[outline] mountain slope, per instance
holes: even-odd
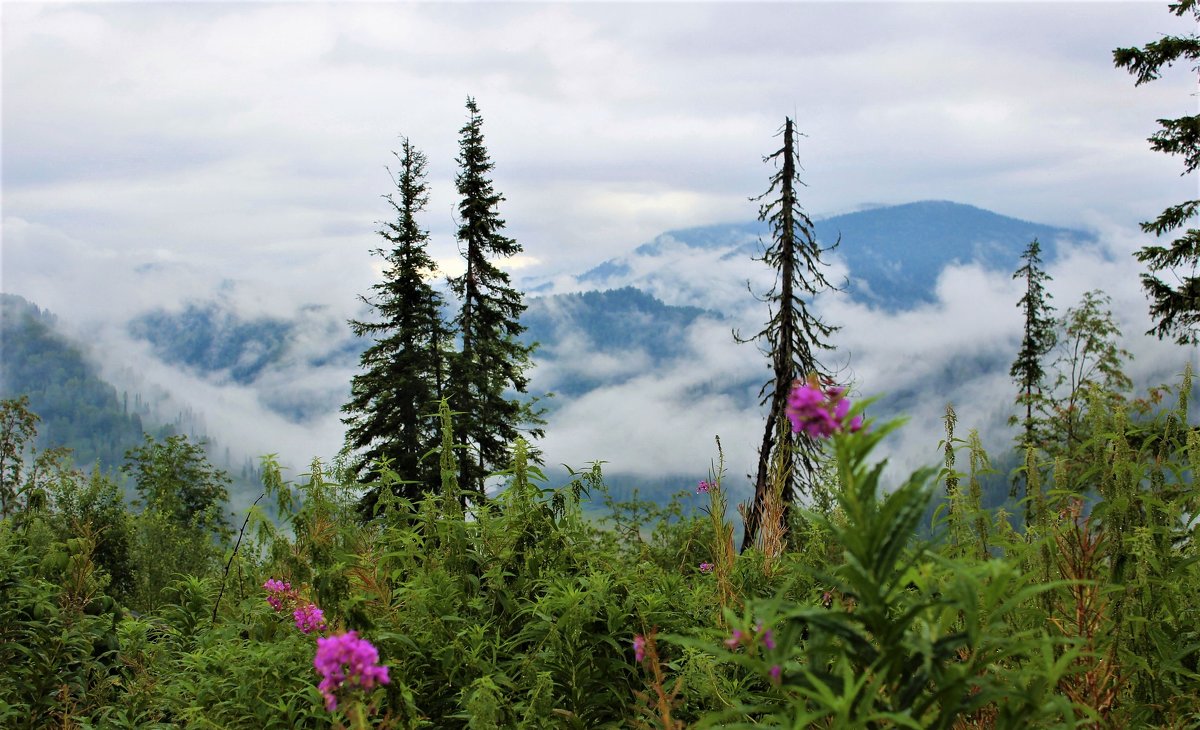
[[[1095,241],[1094,234],[1020,220],[968,205],[944,201],[925,201],[859,211],[814,221],[816,240],[825,248],[838,244],[826,261],[841,260],[848,269],[847,292],[856,299],[889,310],[909,309],[934,300],[934,287],[939,273],[953,263],[981,262],[987,268],[1008,271],[1016,270],[1021,251],[1035,236],[1043,243],[1044,259],[1053,261],[1060,243],[1086,243]],[[714,225],[669,231],[625,255],[604,262],[576,277],[578,285],[593,288],[636,286],[678,304],[667,293],[687,289],[688,282],[668,281],[675,268],[671,261],[687,254],[707,262],[707,270],[715,273],[746,272],[742,281],[759,275],[759,268],[749,268],[744,264],[759,253],[769,230],[765,223],[755,222]]]
[[[536,364],[533,381],[536,390],[551,390],[562,396],[576,396],[603,385],[614,383],[661,365],[687,349],[687,328],[701,318],[720,320],[723,315],[695,307],[671,306],[638,289],[626,287],[621,289],[557,295],[530,298],[521,322],[527,329],[522,340],[540,343],[533,356]]]
[[[52,315],[16,295],[0,294],[0,342],[3,352],[3,367],[0,371],[0,399],[29,395],[29,409],[40,417],[37,446],[42,449],[63,446],[72,448],[77,464],[88,465],[99,462],[103,469],[115,468],[121,464],[126,450],[142,443],[144,407],[136,399],[131,408],[127,398],[119,398],[115,388],[100,378],[97,370],[78,347],[56,332]]]
[[[1093,234],[1023,221],[971,206],[943,201],[925,201],[840,215],[816,223],[817,238],[826,245],[842,240],[837,250],[850,267],[850,293],[855,297],[890,310],[910,308],[916,304],[934,302],[934,287],[939,273],[950,264],[978,261],[991,270],[1012,271],[1018,267],[1020,254],[1032,239],[1039,238],[1047,261],[1055,259],[1059,243],[1078,243],[1095,241]]]

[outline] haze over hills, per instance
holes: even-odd
[[[732,331],[753,334],[767,318],[767,307],[753,296],[770,288],[773,273],[754,259],[767,232],[763,223],[750,222],[675,230],[580,273],[516,277],[527,293],[526,339],[537,342],[530,393],[550,393],[543,451],[550,466],[604,460],[615,481],[687,485],[704,476],[721,435],[731,476],[747,472],[762,427],[757,391],[769,376],[766,357],[753,346],[734,344]],[[1003,448],[1010,440],[1005,423],[1013,402],[1008,372],[1019,338],[1018,287],[1010,277],[1026,244],[1037,236],[1055,282],[1050,286],[1060,313],[1088,289],[1103,287],[1114,297],[1113,309],[1137,358],[1129,370],[1137,382],[1155,382],[1180,369],[1189,353],[1143,338],[1145,311],[1124,238],[1016,220],[972,206],[937,201],[876,208],[816,220],[816,235],[823,244],[841,243],[828,257],[830,281],[847,283],[844,291],[820,296],[813,308],[840,329],[829,363],[864,394],[884,394],[876,413],[908,413],[913,423],[888,445],[902,468],[932,461],[940,434],[939,417],[947,402],[955,402],[962,423],[980,428],[986,443]],[[299,467],[314,455],[330,456],[338,450],[339,412],[365,343],[354,338],[344,320],[370,313],[310,305],[284,316],[239,307],[223,286],[208,299],[148,309],[119,324],[129,345],[122,353],[94,347],[99,358],[146,369],[209,418],[210,430],[220,442],[237,444],[251,456],[277,451],[288,466]],[[323,449],[316,455],[294,445],[300,434]]]
[[[1054,260],[1058,247],[1096,243],[1095,233],[1022,221],[973,206],[945,201],[924,201],[895,206],[883,206],[814,220],[815,237],[821,246],[832,250],[824,257],[828,261],[841,260],[850,270],[844,288],[853,299],[889,310],[900,310],[934,302],[937,277],[948,265],[977,262],[989,269],[1011,271],[1017,268],[1021,251],[1034,237],[1041,241],[1044,260]],[[595,289],[636,286],[670,302],[695,300],[711,294],[711,275],[689,283],[671,275],[683,254],[706,259],[716,271],[747,262],[759,254],[770,231],[766,222],[714,225],[669,231],[625,255],[610,259],[575,277],[578,286]],[[534,292],[554,291],[555,283],[545,282],[527,287]]]

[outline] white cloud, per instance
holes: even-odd
[[[391,214],[380,196],[392,190],[384,169],[402,133],[429,155],[432,198],[422,223],[432,233],[431,253],[448,273],[456,271],[454,163],[467,94],[478,97],[507,231],[527,249],[509,268],[554,282],[557,291],[579,288],[567,278],[671,228],[752,219],[772,168],[761,163],[785,114],[799,122],[804,207],[814,213],[850,210],[863,203],[949,198],[1043,223],[1099,226],[1106,249],[1071,252],[1050,267],[1061,309],[1091,287],[1105,287],[1137,358],[1131,371],[1177,370],[1178,350],[1140,335],[1149,326],[1130,251],[1142,244],[1134,223],[1196,192],[1195,176],[1179,178],[1179,162],[1147,149],[1157,118],[1194,112],[1195,76],[1180,68],[1141,88],[1111,63],[1112,48],[1194,30],[1157,4],[929,4],[180,4],[16,4],[3,5],[3,288],[51,309],[94,339],[120,348],[119,323],[141,311],[206,298],[225,281],[225,302],[248,317],[289,315],[305,304],[325,304],[330,322],[351,317],[377,277],[375,222]],[[764,317],[744,287],[762,291],[771,279],[761,264],[704,254],[684,256],[666,240],[661,259],[638,259],[632,276],[665,301],[728,311],[732,322],[693,324],[690,353],[664,371],[635,374],[642,356],[590,353],[593,373],[634,374],[619,387],[564,406],[547,442],[574,459],[610,458],[675,467],[708,462],[712,433],[728,431],[730,447],[753,448],[757,416],[722,398],[692,402],[711,385],[764,374],[753,347],[733,345],[727,329],[756,330]],[[967,357],[1010,350],[1020,326],[1010,279],[967,265],[944,272],[935,304],[893,316],[833,297],[821,303],[867,392],[900,390],[937,376],[930,351]],[[335,415],[311,427],[277,424],[252,392],[181,380],[179,397],[199,404],[246,449],[277,448],[254,439],[275,432],[291,453],[323,452],[340,442]],[[994,423],[1011,399],[1005,376],[988,376],[920,403],[901,449],[916,455],[945,399],[956,399],[962,422]],[[345,373],[307,371],[297,362],[264,387],[300,386],[315,398],[344,386]],[[129,349],[129,357],[168,381],[175,377]],[[305,338],[329,338],[315,324]]]

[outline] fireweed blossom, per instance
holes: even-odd
[[[645,660],[645,651],[646,639],[641,635],[639,634],[634,636],[632,643],[634,648],[636,662],[641,663]]]
[[[745,632],[734,628],[730,637],[723,641],[727,648],[733,650],[744,644],[749,650],[761,643],[766,650],[774,650],[776,646],[772,630],[764,627],[763,623],[759,620],[752,631]]]
[[[698,484],[697,490],[697,494],[701,494],[709,492],[713,485],[706,480],[701,480]]]
[[[781,684],[782,667],[780,665],[776,664],[769,669],[769,673],[772,683],[777,686]]]
[[[698,565],[700,573],[711,573],[714,568],[714,564],[706,562],[703,562]]]
[[[862,428],[862,419],[861,414],[846,420],[852,403],[844,397],[845,389],[837,386],[830,386],[823,391],[816,376],[810,376],[807,381],[796,381],[787,401],[786,414],[792,425],[793,432],[798,433],[802,432],[813,438],[827,438],[842,431],[856,432]]]
[[[760,633],[759,637],[764,647],[768,650],[774,650],[776,646],[773,636],[772,630],[769,629],[763,630],[760,623],[759,628]]]
[[[285,603],[290,604],[295,601],[295,594],[289,582],[280,581],[275,579],[268,579],[262,586],[268,592],[267,601],[276,612],[283,610]]]
[[[388,667],[379,665],[378,652],[369,641],[357,637],[357,632],[351,631],[340,635],[317,638],[317,651],[313,663],[316,670],[323,678],[318,687],[325,700],[327,710],[332,711],[337,709],[338,694],[359,688],[370,691],[376,684],[389,684]]]
[[[306,606],[295,610],[293,614],[297,628],[303,633],[308,634],[314,631],[323,631],[327,628],[323,615],[323,611],[315,605],[310,603]]]

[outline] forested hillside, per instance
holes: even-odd
[[[99,463],[102,469],[113,469],[122,464],[126,450],[141,444],[143,437],[143,417],[149,413],[149,407],[135,394],[132,400],[99,377],[97,370],[78,347],[56,332],[54,316],[20,297],[9,294],[0,294],[0,344],[4,351],[0,373],[0,397],[8,399],[27,394],[30,409],[41,417],[38,446],[43,449],[65,446],[72,448],[76,460],[82,464]]]

